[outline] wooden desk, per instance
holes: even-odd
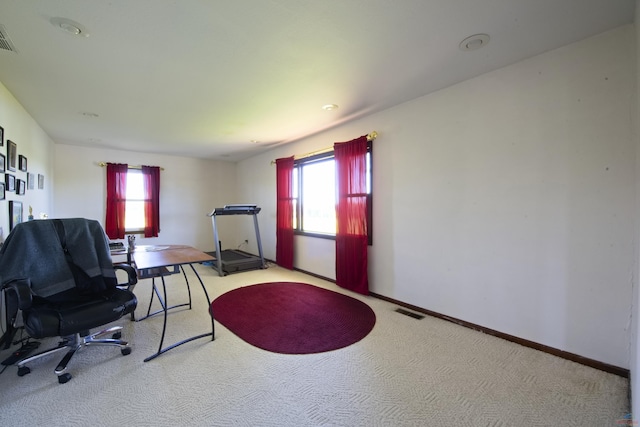
[[[141,320],[163,312],[163,329],[158,351],[143,361],[147,362],[173,348],[199,338],[211,336],[211,340],[214,341],[214,319],[211,315],[211,332],[204,333],[181,341],[164,348],[163,347],[169,309],[187,305],[191,310],[191,294],[187,277],[183,267],[186,265],[190,266],[200,283],[207,300],[207,307],[211,306],[211,302],[203,282],[193,265],[198,263],[216,260],[211,256],[190,246],[176,245],[166,245],[162,246],[138,246],[133,253],[133,259],[140,278],[152,278],[152,295],[156,294],[160,302],[162,309],[154,313],[150,314],[151,300],[147,315]],[[189,293],[189,303],[172,306],[168,306],[165,280],[164,275],[174,274],[166,267],[173,267],[182,271]],[[162,296],[154,281],[158,276],[161,280],[162,286]]]

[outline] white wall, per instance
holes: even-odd
[[[7,157],[7,138],[17,144],[17,154],[25,156],[27,160],[28,172],[33,173],[37,180],[38,173],[45,176],[44,189],[38,189],[36,184],[33,189],[26,189],[24,195],[19,195],[15,192],[5,192],[5,199],[0,201],[0,227],[2,231],[0,235],[0,242],[4,241],[9,232],[9,200],[20,201],[23,205],[23,221],[28,221],[29,209],[31,205],[34,216],[38,217],[41,212],[48,213],[52,208],[52,180],[54,176],[52,163],[53,142],[29,114],[1,82],[0,85],[0,125],[4,130],[4,145],[0,148],[0,152]],[[4,174],[0,172],[0,180],[4,182],[5,174],[12,174],[18,179],[27,180],[27,173],[16,168],[15,172],[6,170]],[[0,295],[0,324],[2,330],[6,330],[3,295]]]
[[[432,94],[239,163],[238,168],[238,190],[241,197],[264,207],[261,219],[266,256],[275,258],[275,168],[269,162],[276,158],[312,151],[377,130],[381,136],[374,142],[374,244],[370,251],[370,281],[373,292],[536,342],[624,368],[629,368],[629,324],[633,269],[633,234],[636,209],[634,188],[635,148],[631,133],[631,107],[634,83],[634,27],[626,26],[535,57]],[[330,244],[318,254],[315,240],[298,237],[295,266],[325,276],[334,277]]]
[[[86,148],[62,144],[55,144],[55,189],[54,216],[59,217],[84,217],[99,220],[104,226],[106,193],[106,169],[97,164],[101,162],[126,163],[133,165],[145,165],[160,166],[164,168],[161,174],[160,205],[161,229],[158,238],[145,238],[137,236],[137,244],[185,244],[207,251],[215,250],[211,220],[206,214],[217,207],[236,202],[236,163],[96,148]],[[237,245],[235,224],[225,227],[220,227],[220,238],[224,244]]]
[[[640,227],[640,219],[636,216],[636,222],[634,249],[635,274],[633,279],[632,316],[632,334],[630,346],[630,368],[631,404],[632,414],[636,414],[633,419],[638,420],[637,414],[640,413],[640,378],[639,374],[640,366],[640,342],[639,338],[640,326],[640,292],[639,288],[640,266],[639,259]],[[636,146],[636,174],[635,178],[636,190],[636,212],[640,212],[640,110],[639,106],[640,94],[640,26],[640,0],[636,0],[635,21],[635,75],[636,81],[635,94],[633,106],[633,117],[634,121],[633,132],[633,141]]]
[[[1,82],[0,85],[0,126],[4,128],[4,145],[0,147],[0,151],[3,155],[7,156],[7,138],[17,144],[17,153],[26,156],[27,160],[28,172],[33,173],[37,180],[38,173],[44,175],[44,189],[38,189],[36,184],[33,190],[26,189],[25,195],[20,196],[15,193],[6,192],[6,198],[0,202],[0,226],[3,230],[3,234],[0,238],[2,242],[9,232],[9,222],[8,201],[13,200],[23,202],[23,220],[26,221],[29,213],[29,205],[33,210],[34,216],[38,217],[41,212],[48,213],[52,208],[52,181],[54,177],[52,164],[53,142],[29,114]],[[12,174],[18,179],[27,180],[27,173],[19,170],[12,172],[7,170],[6,173]],[[4,174],[0,174],[0,178],[4,183]]]

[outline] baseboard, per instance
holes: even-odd
[[[293,270],[296,271],[300,272],[313,277],[330,282],[335,284],[337,282],[333,279],[327,278],[327,277],[316,274],[305,270],[294,267],[293,266]]]
[[[626,378],[630,377],[630,370],[612,365],[548,346],[488,328],[469,322],[448,316],[384,296],[376,293],[370,292],[370,296],[407,308],[411,310],[444,320],[509,341],[537,350],[571,361]],[[294,267],[294,270],[334,283],[336,281],[301,269]]]
[[[490,335],[494,336],[531,348],[584,365],[629,379],[629,370],[575,354],[538,343],[488,328],[469,322],[448,316],[406,303],[379,294],[369,293],[372,296],[430,316],[438,318]]]

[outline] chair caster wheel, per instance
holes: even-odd
[[[113,340],[114,339],[121,339],[122,335],[122,333],[121,332],[117,332],[112,335]]]
[[[132,349],[130,347],[126,347],[121,349],[121,353],[123,356],[128,355],[130,354]]]
[[[58,376],[58,382],[61,384],[67,383],[72,378],[71,374],[67,373],[63,374]]]
[[[18,376],[22,377],[23,376],[29,374],[31,371],[29,367],[25,366],[18,368]]]

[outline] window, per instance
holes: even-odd
[[[125,224],[125,232],[130,233],[134,232],[139,233],[144,231],[145,225],[145,216],[144,205],[145,201],[144,184],[142,170],[129,168],[127,172],[126,191]]]
[[[299,203],[294,203],[294,220],[295,228],[302,232],[320,234],[335,235],[336,231],[335,198],[335,162],[333,156],[305,162],[294,168],[294,193]]]
[[[293,180],[294,210],[293,227],[296,234],[308,235],[317,237],[334,239],[336,232],[336,181],[335,161],[333,151],[295,161]],[[371,144],[367,156],[367,191],[368,195],[367,226],[369,237],[369,244],[372,244],[371,221],[371,197],[372,193],[371,184]]]
[[[148,166],[130,167],[126,164],[116,163],[106,163],[106,197],[105,231],[110,239],[123,239],[126,233],[143,233],[145,237],[157,237],[160,230],[160,213],[159,209],[160,193],[160,167],[154,166]]]

